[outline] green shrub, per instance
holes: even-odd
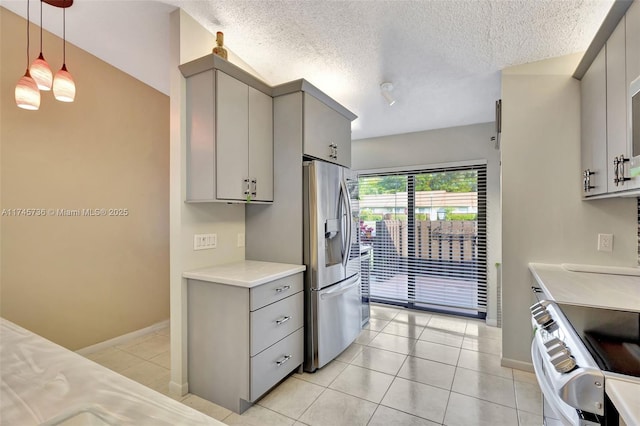
[[[446,220],[457,221],[471,221],[476,220],[477,216],[475,213],[447,213],[446,216]]]
[[[369,211],[362,211],[360,214],[360,220],[368,222],[374,221],[373,222],[382,220],[382,214],[375,214]]]

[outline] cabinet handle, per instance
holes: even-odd
[[[284,316],[284,317],[280,319],[275,321],[277,325],[283,325],[281,324],[285,323],[291,319],[291,317],[289,316]]]
[[[586,169],[583,173],[583,186],[584,192],[589,192],[590,190],[596,188],[590,184],[590,176],[594,174],[597,174],[589,169]]]
[[[336,144],[334,143],[329,143],[330,151],[329,157],[333,159],[337,159],[337,150],[338,148]]]
[[[253,178],[252,180],[251,178],[251,195],[254,197],[258,196],[257,195],[257,179]]]
[[[624,163],[631,161],[629,158],[625,158],[624,153],[619,156],[614,158],[614,173],[615,175],[614,182],[616,186],[625,184],[623,183],[632,179],[624,176]]]
[[[249,178],[245,178],[244,180],[243,178],[244,186],[244,195],[247,196],[251,194],[250,189],[250,180]]]
[[[277,368],[283,365],[291,359],[293,357],[290,355],[285,355],[282,360],[276,361]]]
[[[284,285],[286,286],[280,287],[275,289],[276,293],[280,293],[288,290],[292,287],[288,285]]]

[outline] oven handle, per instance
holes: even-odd
[[[531,353],[535,374],[543,396],[552,407],[556,415],[560,416],[563,424],[567,425],[580,426],[577,410],[564,403],[553,389],[547,377],[544,373],[542,365],[542,358],[544,351],[539,347],[539,343],[535,335],[532,342]],[[575,414],[574,418],[570,418],[566,416],[566,410],[563,406],[567,407]]]

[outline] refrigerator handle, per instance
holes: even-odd
[[[347,228],[347,236],[345,239],[344,256],[343,261],[343,265],[346,269],[350,256],[351,249],[352,231],[353,233],[352,224],[351,209],[350,198],[347,186],[344,178],[341,182],[341,191],[345,209],[345,215],[347,218],[346,222]]]

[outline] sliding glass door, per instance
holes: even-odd
[[[401,305],[413,308],[435,310],[484,317],[486,312],[486,249],[487,245],[486,226],[486,165],[471,166],[364,175],[360,175],[360,200],[361,238],[363,243],[373,247],[371,285],[371,300]]]

